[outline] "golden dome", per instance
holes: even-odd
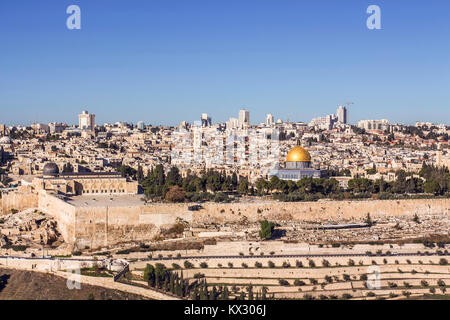
[[[311,161],[311,157],[308,151],[300,146],[296,146],[289,151],[286,158],[286,162],[309,162]]]

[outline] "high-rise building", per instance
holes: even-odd
[[[244,127],[249,127],[250,125],[250,116],[249,111],[245,110],[240,110],[239,113],[239,125],[241,128]]]
[[[145,123],[143,121],[139,121],[138,123],[137,121],[137,126],[138,130],[144,130],[145,126]]]
[[[317,127],[320,129],[326,130],[330,130],[333,129],[334,125],[337,121],[337,119],[335,115],[328,115],[324,117],[314,118],[313,118],[309,124],[310,127]]]
[[[345,124],[346,124],[348,120],[347,117],[347,110],[345,106],[339,106],[337,110],[337,118],[338,122]]]
[[[388,130],[390,126],[390,122],[386,119],[381,119],[383,120],[362,120],[358,121],[358,127],[362,129],[369,130]]]
[[[4,136],[6,133],[6,126],[4,124],[0,124],[0,136]]]
[[[239,127],[239,119],[235,118],[231,118],[227,121],[226,126],[229,129],[234,129]]]
[[[94,130],[95,126],[95,114],[89,114],[88,111],[84,111],[86,110],[82,111],[82,114],[79,114],[79,128],[82,130]]]
[[[273,125],[275,121],[274,122],[274,118],[272,114],[267,114],[266,117],[266,126],[271,126]]]
[[[212,125],[212,121],[211,117],[210,117],[205,113],[203,113],[201,117],[202,128],[203,127],[208,127]]]

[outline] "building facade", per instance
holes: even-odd
[[[307,150],[298,145],[289,151],[286,158],[286,162],[284,168],[279,167],[271,173],[271,176],[277,176],[279,179],[296,181],[305,178],[322,178],[327,176],[326,170],[318,170],[311,167],[311,156]]]

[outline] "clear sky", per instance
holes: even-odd
[[[350,121],[386,118],[393,122],[412,123],[416,121],[429,121],[450,124],[450,0],[370,0],[310,0],[58,0],[0,0],[0,123],[15,124],[60,121],[76,123],[78,114],[84,108],[97,115],[97,123],[124,121],[174,125],[184,120],[191,122],[200,118],[202,112],[208,113],[215,123],[225,121],[244,107],[250,110],[252,124],[264,121],[266,113],[272,113],[278,119],[309,122],[311,118],[334,113],[338,105],[351,100]],[[81,7],[82,30],[68,30],[66,26],[66,8],[73,3]],[[382,30],[370,30],[366,28],[367,8],[371,3],[381,6]]]

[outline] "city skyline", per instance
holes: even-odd
[[[449,44],[445,36],[450,28],[449,3],[441,1],[434,6],[403,1],[392,3],[377,0],[382,12],[382,30],[368,30],[366,24],[368,3],[362,1],[340,4],[330,1],[322,1],[316,4],[285,1],[280,5],[265,1],[214,3],[195,1],[187,5],[182,3],[139,2],[139,6],[130,6],[125,2],[107,3],[103,1],[74,1],[81,9],[81,30],[68,30],[66,26],[66,9],[73,1],[63,1],[57,5],[49,1],[27,2],[27,11],[22,6],[10,1],[1,3],[0,28],[8,30],[3,39],[6,49],[1,52],[0,102],[3,123],[25,125],[32,122],[45,123],[57,121],[73,123],[73,115],[85,108],[98,115],[98,123],[133,122],[142,121],[156,125],[178,125],[182,120],[193,121],[202,113],[211,114],[215,122],[223,122],[243,108],[253,114],[252,123],[263,123],[268,112],[274,114],[275,119],[306,122],[326,114],[349,101],[355,102],[349,109],[349,122],[354,124],[363,119],[388,119],[393,123],[411,124],[421,121],[449,124],[450,94],[446,85],[450,82]]]

